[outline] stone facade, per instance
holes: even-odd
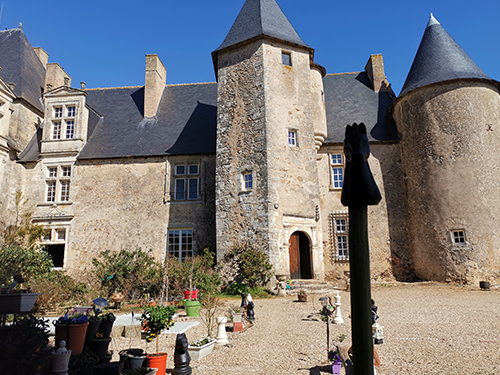
[[[146,55],[145,86],[102,89],[71,88],[71,77],[40,48],[24,52],[43,74],[33,91],[44,89],[42,110],[20,92],[0,75],[0,223],[5,227],[16,222],[16,194],[21,191],[34,215],[33,220],[51,231],[41,242],[53,256],[58,269],[74,272],[87,268],[101,250],[150,249],[159,261],[169,253],[184,258],[208,246],[216,249],[218,261],[235,246],[247,246],[265,251],[278,276],[335,280],[345,278],[349,268],[347,208],[340,203],[344,163],[342,140],[346,124],[365,122],[371,146],[370,167],[383,198],[379,205],[368,208],[371,270],[374,279],[396,278],[400,280],[423,279],[467,283],[500,275],[499,237],[495,219],[500,211],[499,142],[500,98],[498,82],[482,77],[473,66],[471,77],[428,82],[412,75],[413,86],[396,99],[385,76],[382,55],[371,55],[363,72],[325,75],[325,69],[314,62],[314,50],[302,42],[273,0],[248,0],[225,41],[213,54],[217,83],[205,84],[166,85],[166,69],[157,55]],[[277,17],[266,17],[263,22],[282,22],[249,35],[241,18],[255,19],[253,12],[261,12],[260,4]],[[20,30],[8,30],[9,37],[24,36]],[[439,23],[433,20],[429,25],[442,34]]]
[[[408,214],[408,233],[410,246],[413,250],[414,267],[417,275],[424,279],[444,281],[465,282],[494,273],[500,266],[497,245],[499,239],[495,217],[500,211],[500,176],[497,172],[500,162],[498,151],[499,134],[495,131],[500,123],[500,97],[497,88],[492,84],[462,81],[438,84],[418,90],[396,102],[393,114],[402,135],[401,149],[407,196]],[[465,236],[465,242],[456,245],[453,235],[460,232]]]

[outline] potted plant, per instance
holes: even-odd
[[[0,288],[0,314],[15,314],[26,313],[30,312],[37,298],[41,294],[37,293],[32,293],[25,291],[20,290],[14,293],[14,289],[18,284],[22,284],[25,280],[19,275],[15,275],[17,276],[13,276],[13,282],[8,287]]]
[[[192,360],[196,360],[197,361],[208,355],[212,352],[215,345],[215,339],[207,335],[199,339],[190,343],[188,347],[188,351],[190,356]]]
[[[52,350],[48,345],[49,341],[49,335],[48,322],[30,315],[18,317],[16,322],[9,325],[0,326],[0,356],[1,372],[5,371],[10,374],[20,374],[33,375],[39,373],[48,373],[50,370],[51,354]]]
[[[73,355],[81,354],[84,346],[89,317],[85,314],[72,312],[64,315],[53,322],[55,329],[55,344],[58,348],[61,341],[65,340],[67,344],[66,346],[68,350],[72,350]]]
[[[174,325],[174,321],[173,318],[177,308],[173,306],[159,304],[155,306],[146,308],[140,318],[142,324],[142,328],[146,335],[146,341],[149,342],[156,338],[156,353],[148,355],[148,361],[149,367],[158,369],[157,375],[165,375],[166,371],[166,367],[167,353],[159,353],[159,336],[163,330],[168,329]]]
[[[233,332],[238,332],[242,331],[243,327],[242,321],[243,313],[240,309],[236,309],[236,310],[231,312],[231,315],[233,323]]]
[[[148,356],[144,352],[144,350],[139,348],[128,348],[130,349],[121,350],[119,353],[121,359],[124,363],[126,368],[134,369],[143,367],[144,362]]]
[[[332,374],[335,374],[340,375],[342,364],[342,362],[338,349],[337,349],[333,351],[329,351],[328,356],[329,361],[332,363]]]
[[[102,338],[109,338],[111,333],[114,322],[116,318],[112,312],[106,314],[101,316],[101,322],[99,326],[98,333],[102,333]]]

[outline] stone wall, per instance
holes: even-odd
[[[261,40],[224,52],[218,52],[218,120],[217,143],[217,250],[219,259],[234,246],[245,244],[266,252],[277,273],[290,274],[288,247],[290,235],[296,230],[308,234],[314,278],[323,278],[323,257],[320,225],[315,218],[316,206],[319,206],[312,98],[311,72],[309,51],[282,43]],[[254,178],[254,188],[246,190],[243,186],[242,176],[246,172],[251,172]],[[288,143],[288,130],[296,132],[297,145],[291,147]],[[282,51],[291,55],[291,67],[282,63]]]
[[[371,145],[371,154],[368,160],[371,170],[382,196],[381,202],[376,206],[368,206],[368,215],[371,273],[373,279],[382,279],[395,277],[401,280],[411,279],[412,275],[411,271],[412,261],[407,247],[406,230],[406,214],[399,147],[398,143],[377,143]],[[329,156],[334,153],[342,153],[344,147],[340,144],[323,146],[320,151],[321,159],[317,161],[320,179],[321,209],[323,237],[325,253],[325,271],[329,279],[333,280],[344,277],[344,272],[349,270],[349,262],[335,261],[334,256],[334,244],[331,235],[332,228],[329,215],[334,212],[343,212],[348,213],[348,208],[343,206],[340,201],[341,189],[333,189],[331,182],[331,168],[329,164]]]
[[[193,247],[195,251],[207,246],[215,247],[214,214],[214,157],[207,155],[196,155],[196,159],[200,164],[201,169],[200,182],[201,199],[193,201],[167,201],[166,194],[172,188],[168,165],[170,158],[146,158],[78,161],[72,170],[70,202],[66,204],[60,204],[54,209],[53,205],[44,203],[45,182],[42,162],[25,169],[30,184],[24,190],[37,205],[36,210],[37,222],[47,227],[68,226],[69,230],[66,241],[65,268],[72,272],[89,267],[93,257],[97,257],[102,250],[118,251],[124,249],[132,250],[139,248],[146,250],[152,249],[155,257],[159,260],[163,259],[166,253],[168,228],[193,228]]]
[[[405,177],[409,216],[409,242],[412,252],[417,275],[424,279],[453,282],[471,282],[479,278],[497,276],[500,259],[498,226],[496,222],[500,208],[500,158],[498,153],[500,116],[500,97],[497,89],[486,83],[461,81],[438,84],[419,89],[404,96],[395,103],[394,116],[402,136],[402,160]],[[465,232],[465,243],[456,245],[453,240],[453,230]]]

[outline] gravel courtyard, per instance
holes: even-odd
[[[394,283],[373,285],[372,296],[379,308],[380,324],[384,326],[384,344],[376,346],[381,359],[381,367],[377,369],[377,375],[430,374],[442,374],[495,375],[500,374],[500,290],[482,291],[477,287],[462,287],[431,283],[407,284]],[[231,345],[215,348],[212,354],[199,361],[190,361],[194,374],[331,374],[331,368],[326,360],[326,324],[321,321],[318,313],[321,307],[318,300],[321,295],[309,295],[306,303],[299,303],[294,296],[261,300],[254,300],[256,321],[254,326],[241,333],[228,333]],[[342,299],[342,314],[346,323],[339,325],[329,325],[332,344],[340,334],[350,335],[350,298],[348,292],[340,292]],[[131,347],[142,347],[151,352],[155,351],[154,343],[147,344],[142,340],[121,337],[114,338],[110,346],[117,353],[119,349]],[[160,341],[160,350],[168,353],[167,369],[174,369],[173,359],[175,336],[163,334]],[[205,326],[201,324],[185,332],[190,342],[205,334]],[[238,301],[226,301],[227,307],[236,305]],[[180,320],[194,320],[198,318],[183,318],[181,309]]]

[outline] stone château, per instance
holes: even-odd
[[[495,219],[500,215],[500,83],[484,74],[432,15],[402,91],[396,98],[385,76],[382,54],[369,56],[363,71],[333,75],[314,61],[314,49],[303,41],[274,0],[247,0],[227,35],[212,54],[216,83],[166,85],[167,70],[157,55],[146,55],[145,86],[109,88],[72,87],[71,77],[40,48],[32,48],[22,28],[0,31],[0,222],[3,227],[14,225],[21,206],[15,202],[20,191],[34,211],[33,221],[50,231],[41,242],[52,256],[56,267],[71,272],[87,267],[101,250],[150,249],[160,261],[169,253],[182,260],[207,246],[216,249],[218,259],[235,246],[248,246],[265,251],[277,273],[296,279],[340,278],[348,268],[348,211],[340,202],[344,166],[343,143],[345,126],[354,123],[366,123],[372,154],[368,161],[383,198],[378,206],[369,206],[369,230],[372,276],[462,282],[500,276],[500,236]]]

